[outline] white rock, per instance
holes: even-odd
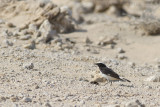
[[[156,70],[157,69],[160,69],[160,65],[158,64],[159,65],[155,65]]]
[[[132,66],[131,67],[135,66],[135,63],[133,62],[128,62],[128,65]]]
[[[34,24],[30,24],[29,26],[29,30],[34,31],[32,32],[36,32],[38,30],[36,25]]]
[[[82,4],[84,8],[86,14],[87,13],[92,12],[94,8],[94,3],[92,2],[87,1],[83,1]]]
[[[45,103],[45,107],[52,107],[50,103]]]
[[[87,36],[85,39],[85,43],[87,44],[91,44],[92,42]]]
[[[69,15],[72,15],[72,11],[70,10],[68,6],[64,6],[60,7],[60,9],[61,13],[65,13]]]
[[[6,25],[11,28],[16,26],[13,25],[13,23],[9,22],[8,23],[7,21]]]
[[[106,107],[121,107],[121,106],[117,104],[115,105],[106,105]]]
[[[151,76],[145,79],[145,81],[154,82],[160,82],[160,73],[157,74],[152,76]]]
[[[11,41],[5,40],[3,42],[5,46],[13,46],[13,43]]]
[[[27,34],[29,35],[20,36],[20,38],[19,39],[23,40],[27,40],[31,38],[31,35]]]
[[[128,58],[123,54],[119,54],[116,56],[117,58],[122,60]]]
[[[27,69],[29,69],[29,70],[34,68],[34,64],[32,63],[27,63],[26,65],[25,63],[23,67]]]
[[[111,44],[115,44],[114,39],[115,38],[109,38],[105,36],[101,36],[99,39],[99,40],[97,44],[103,46]]]
[[[49,41],[55,37],[53,36],[57,36],[57,34],[56,30],[53,30],[52,27],[53,27],[51,23],[47,20],[45,20],[40,27],[39,31],[41,32],[41,37],[39,38],[39,42],[44,42],[45,43]]]
[[[118,53],[125,53],[125,51],[121,48],[119,48],[117,49]]]
[[[24,45],[23,47],[27,49],[35,49],[36,47],[34,39],[33,41],[29,43]]]
[[[134,100],[127,102],[125,105],[125,107],[145,107],[145,105],[140,103],[140,101],[138,100]]]
[[[5,24],[5,21],[1,19],[0,20],[0,24]]]
[[[160,64],[160,58],[156,58],[155,61],[157,64]]]

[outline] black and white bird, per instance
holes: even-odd
[[[106,78],[108,82],[111,82],[111,85],[113,81],[123,81],[132,82],[124,78],[120,78],[118,74],[113,71],[112,69],[108,68],[105,64],[101,63],[95,63],[99,68],[101,72],[101,75],[105,78]]]

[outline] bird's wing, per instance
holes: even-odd
[[[118,74],[113,71],[112,69],[108,68],[104,68],[101,70],[102,72],[103,73],[110,76],[115,78],[120,79]]]

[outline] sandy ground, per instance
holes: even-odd
[[[141,32],[135,23],[141,20],[137,19],[125,17],[118,17],[106,14],[106,12],[101,13],[94,12],[82,15],[85,21],[81,24],[79,24],[77,29],[70,33],[57,33],[62,39],[69,38],[69,42],[65,41],[64,44],[68,44],[69,47],[71,44],[74,47],[65,49],[56,49],[53,43],[49,44],[37,43],[35,49],[26,49],[23,45],[30,42],[30,40],[25,40],[10,36],[4,36],[4,30],[8,30],[14,32],[17,28],[6,27],[6,24],[1,23],[0,26],[0,67],[0,106],[5,107],[22,107],[35,106],[58,107],[62,106],[66,107],[70,106],[71,107],[88,107],[92,106],[99,107],[143,107],[144,105],[147,107],[160,107],[160,79],[155,82],[151,80],[147,82],[147,78],[154,75],[159,76],[160,67],[160,37],[158,33],[157,36],[145,35]],[[0,19],[3,19],[6,23],[10,22],[19,27],[23,23],[29,21],[35,17],[35,15],[29,11],[33,9],[35,13],[41,11],[41,9],[36,11],[33,4],[27,4],[27,6],[31,5],[27,13],[23,7],[19,14],[14,14],[12,6],[19,6],[19,2],[2,6],[1,7]],[[106,82],[100,82],[99,85],[89,83],[99,76],[99,68],[93,64],[96,62],[102,62],[119,74],[122,77],[129,79],[132,82],[115,82],[111,85]],[[53,2],[59,6],[66,5],[71,0],[62,1],[56,0]],[[104,42],[109,41],[108,45],[98,45],[100,41]],[[120,49],[123,49],[125,52],[121,54]],[[12,41],[12,45],[5,40]],[[141,104],[135,102],[137,99]],[[87,38],[91,41],[86,42]]]

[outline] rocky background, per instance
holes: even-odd
[[[61,106],[70,107],[92,106],[101,107],[160,107],[160,32],[160,0],[78,0],[0,0],[0,106],[5,107],[22,107],[32,106],[57,107]],[[122,82],[114,82],[112,85],[108,84],[106,80],[99,75],[99,69],[93,64],[97,62],[102,62],[119,74],[122,77],[129,79],[132,83]]]

